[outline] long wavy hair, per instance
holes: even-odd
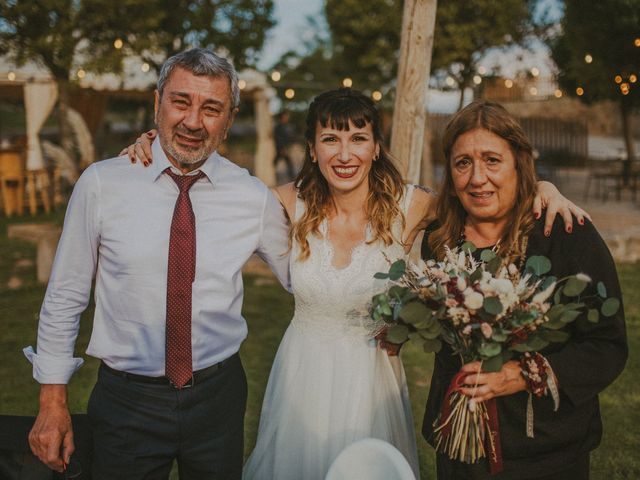
[[[440,226],[429,235],[429,247],[438,259],[444,257],[445,245],[454,248],[463,234],[467,213],[457,195],[453,184],[451,154],[454,144],[461,135],[476,129],[484,129],[500,137],[508,143],[514,156],[517,177],[516,198],[507,227],[500,237],[501,255],[511,262],[524,255],[526,247],[526,239],[534,226],[533,205],[536,189],[536,178],[532,146],[521,127],[502,105],[494,102],[480,100],[471,103],[453,116],[447,125],[443,134],[443,147],[445,159],[445,173],[436,205],[436,214]]]
[[[359,129],[370,123],[374,140],[380,149],[379,157],[373,163],[368,176],[369,192],[366,203],[366,212],[372,231],[371,243],[382,240],[386,246],[401,239],[394,239],[392,228],[394,222],[399,217],[404,227],[404,217],[399,207],[404,185],[402,177],[393,164],[390,156],[383,144],[379,114],[372,100],[358,91],[347,88],[341,88],[322,93],[316,97],[310,105],[306,119],[306,147],[304,164],[295,181],[299,197],[306,206],[305,212],[299,220],[292,223],[291,238],[296,240],[300,248],[299,261],[309,258],[310,250],[307,238],[310,234],[319,235],[320,224],[330,213],[334,207],[333,200],[327,180],[323,176],[317,163],[312,162],[311,149],[315,143],[316,130],[319,124],[324,128],[329,127],[342,131],[349,130],[349,121]]]

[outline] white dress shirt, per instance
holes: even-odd
[[[40,315],[36,354],[29,346],[24,352],[33,364],[34,379],[43,384],[65,384],[84,361],[73,356],[81,314],[88,304],[92,281],[95,274],[95,313],[91,338],[86,354],[102,359],[111,368],[142,375],[161,376],[165,374],[165,339],[167,272],[169,237],[174,207],[179,191],[175,182],[164,171],[170,164],[157,138],[152,147],[153,163],[147,168],[131,164],[126,156],[95,163],[84,172],[76,184],[68,206],[62,235]],[[206,175],[191,187],[190,196],[196,220],[196,273],[193,285],[192,320],[193,370],[200,370],[225,359],[237,352],[247,333],[246,323],[241,314],[243,296],[242,267],[252,254],[256,253],[268,263],[285,288],[289,288],[288,228],[281,206],[266,186],[246,171],[214,152],[199,169]]]

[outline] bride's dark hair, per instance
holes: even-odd
[[[328,127],[342,131],[349,130],[349,121],[359,129],[370,123],[374,140],[380,149],[379,156],[372,164],[368,179],[369,183],[369,193],[366,204],[366,210],[373,235],[371,242],[382,240],[385,245],[390,245],[395,240],[392,233],[393,222],[399,217],[404,225],[404,218],[398,204],[404,192],[404,183],[401,175],[394,165],[390,156],[383,144],[379,114],[372,100],[358,91],[346,88],[341,88],[322,93],[316,97],[310,105],[306,119],[306,144],[304,164],[295,181],[299,197],[305,202],[306,210],[302,217],[292,225],[292,236],[301,248],[299,260],[305,260],[309,255],[308,234],[319,234],[319,226],[333,207],[333,202],[327,181],[322,174],[317,163],[312,162],[311,149],[314,145],[317,126]]]

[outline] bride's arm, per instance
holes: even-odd
[[[297,191],[293,182],[285,184],[270,188],[275,196],[279,201],[283,207],[290,222],[295,218],[295,211],[296,205]]]
[[[157,134],[157,130],[153,129],[140,135],[135,142],[122,150],[119,154],[121,156],[126,154],[132,163],[136,163],[137,160],[141,161],[145,167],[152,163],[153,159],[152,158],[151,145]]]
[[[410,251],[413,244],[417,236],[431,221],[435,219],[435,214],[436,196],[433,191],[416,186],[413,193],[408,211],[405,218],[405,229],[403,233],[403,240],[406,254]]]

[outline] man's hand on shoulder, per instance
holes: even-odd
[[[32,452],[44,463],[50,468],[59,472],[63,471],[65,465],[69,463],[69,459],[74,450],[73,434],[70,414],[67,405],[66,385],[41,385],[40,398],[40,410],[33,427],[29,434],[29,442]]]

